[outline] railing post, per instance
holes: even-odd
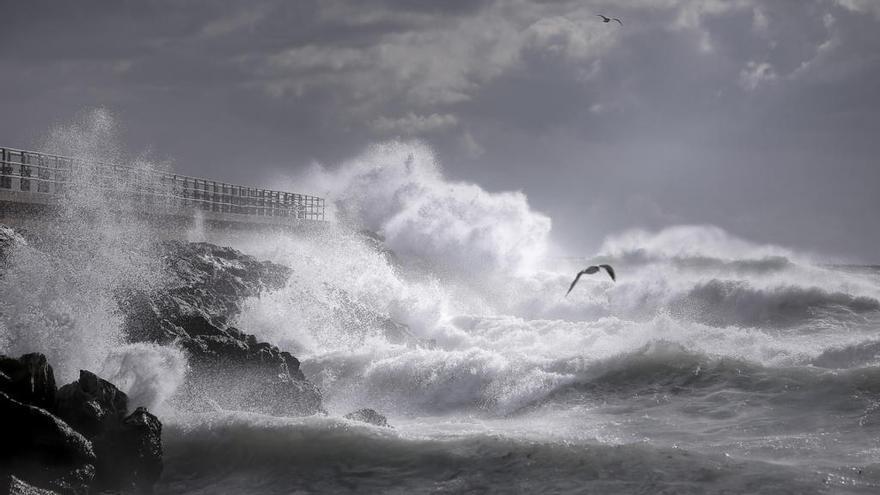
[[[0,148],[0,188],[7,189],[11,189],[11,168],[9,152],[6,148]]]
[[[30,156],[26,153],[22,152],[20,159],[20,170],[19,174],[20,180],[20,191],[31,191],[31,182],[29,178],[31,175],[31,169],[29,165],[31,161]]]

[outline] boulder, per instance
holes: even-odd
[[[43,409],[22,403],[0,392],[0,463],[0,475],[5,479],[12,474],[38,487],[54,489],[63,493],[86,493],[95,473],[94,466],[96,459],[92,443],[61,420]]]
[[[269,262],[261,262],[234,249],[203,243],[166,242],[162,244],[166,281],[162,288],[151,292],[129,292],[118,296],[119,306],[125,316],[125,327],[130,340],[178,345],[188,353],[190,367],[186,382],[176,399],[178,406],[202,408],[208,402],[229,409],[244,409],[279,415],[307,415],[322,411],[320,391],[308,382],[300,369],[300,363],[293,355],[229,325],[240,312],[242,303],[249,298],[259,296],[262,292],[283,287],[292,272],[286,267]]]
[[[79,380],[63,387],[57,393],[56,409],[59,415],[87,437],[92,442],[96,456],[95,487],[100,490],[105,490],[142,493],[150,493],[162,470],[161,422],[144,408],[140,407],[127,417],[128,400],[126,395],[109,382],[86,370],[81,370]]]
[[[344,417],[349,420],[358,421],[382,427],[390,427],[385,416],[370,408],[363,408],[345,415]]]
[[[0,490],[5,490],[1,493],[6,493],[9,495],[58,495],[58,492],[40,488],[33,486],[14,476],[10,475],[0,484]]]
[[[56,386],[53,370],[43,354],[33,353],[24,355],[17,359],[4,356],[0,356],[0,391],[5,392],[11,397],[23,403],[51,410],[55,402]]]
[[[283,351],[279,354],[286,365],[289,375],[294,379],[300,381],[304,381],[306,380],[304,375],[300,368],[300,361],[290,353],[285,351]]]
[[[234,249],[205,243],[185,243],[177,241],[166,241],[161,245],[166,277],[164,288],[153,292],[130,291],[118,294],[117,298],[125,318],[125,328],[133,340],[169,343],[180,337],[190,337],[212,331],[212,327],[224,328],[231,319],[240,313],[242,302],[267,290],[280,289],[284,286],[291,273],[289,268],[266,261],[259,261]]]
[[[57,391],[55,409],[58,416],[87,437],[92,438],[115,426],[124,418],[127,412],[127,396],[111,383],[98,377],[89,371],[81,370],[79,380],[62,387]]]
[[[152,493],[153,486],[160,476],[163,468],[161,436],[162,426],[161,422],[145,408],[139,407],[112,429],[108,431],[95,441],[95,449],[98,457],[96,486],[100,489],[139,493]]]

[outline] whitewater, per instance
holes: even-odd
[[[143,248],[162,233],[138,222],[101,222],[89,229],[72,217],[63,231],[44,236],[39,251],[26,245],[14,251],[0,285],[0,353],[44,352],[55,366],[61,383],[71,380],[79,368],[96,369],[139,403],[155,409],[164,423],[165,468],[158,493],[665,493],[877,493],[880,481],[880,267],[831,264],[823,258],[791,248],[752,243],[711,225],[677,225],[654,231],[632,229],[608,236],[597,251],[568,258],[551,258],[552,220],[531,208],[523,192],[488,192],[478,185],[448,180],[428,146],[392,141],[333,167],[315,166],[278,189],[309,189],[332,201],[334,222],[309,233],[212,233],[193,227],[188,239],[228,246],[293,269],[285,288],[249,300],[234,325],[297,356],[307,377],[321,389],[327,414],[293,419],[229,410],[196,413],[176,410],[169,399],[181,384],[187,363],[178,348],[124,342],[112,292],[117,286],[158,286],[157,261]],[[114,125],[103,117],[50,136],[52,151],[77,155],[103,153]],[[619,280],[585,276],[568,297],[563,297],[576,271],[596,262],[614,265]],[[366,406],[386,414],[392,429],[348,421],[342,415]],[[407,338],[387,331],[379,316],[402,324]]]

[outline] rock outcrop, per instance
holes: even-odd
[[[179,404],[198,409],[209,403],[225,408],[252,410],[275,415],[307,415],[322,411],[320,391],[303,376],[296,358],[275,346],[243,332],[228,323],[241,312],[241,305],[246,299],[284,286],[291,272],[287,267],[256,259],[231,248],[204,243],[184,243],[173,241],[162,244],[167,279],[162,288],[151,292],[131,291],[119,295],[119,306],[125,316],[126,328],[130,340],[178,345],[189,355],[190,371],[177,399]]]
[[[14,476],[10,475],[0,482],[0,493],[6,493],[9,495],[57,495],[58,492],[50,490],[39,488],[25,482]]]
[[[55,412],[69,424],[81,432],[92,442],[97,456],[95,486],[100,489],[119,490],[148,493],[162,471],[161,424],[157,418],[141,407],[128,416],[128,397],[111,383],[86,370],[81,370],[79,380],[58,389]]]
[[[0,476],[6,477],[13,475],[41,487],[69,493],[86,493],[94,477],[96,456],[91,442],[55,416],[43,409],[20,402],[0,391],[0,436],[3,440],[0,449]]]
[[[10,493],[35,493],[86,494],[96,490],[129,493],[150,493],[162,470],[161,422],[144,408],[138,408],[129,416],[127,396],[109,382],[88,371],[81,370],[79,380],[56,390],[52,368],[42,354],[27,354],[18,359],[0,356],[2,375],[0,398],[0,484],[5,484]]]
[[[131,414],[103,434],[94,444],[98,458],[97,468],[99,488],[103,487],[137,493],[151,493],[153,486],[159,478],[163,469],[161,437],[162,426],[158,419],[144,408],[140,406]]]
[[[282,288],[290,274],[289,268],[266,261],[261,262],[232,248],[221,247],[206,243],[185,243],[177,241],[165,241],[160,246],[166,274],[162,289],[150,293],[136,292],[121,294],[120,305],[126,317],[126,328],[133,340],[154,342],[166,344],[187,336],[192,332],[197,335],[211,332],[215,328],[224,328],[229,320],[240,313],[242,303],[246,298],[258,296],[264,291]]]
[[[345,415],[346,419],[362,422],[382,427],[391,427],[388,423],[386,417],[373,409],[367,408],[363,408]]]
[[[56,398],[56,413],[69,424],[90,438],[97,436],[112,428],[124,418],[128,408],[126,395],[109,382],[98,377],[89,371],[81,370],[79,380],[64,386],[58,392]]]
[[[34,405],[43,408],[51,408],[54,404],[56,389],[53,369],[42,354],[33,353],[24,355],[17,359],[0,356],[0,391],[5,392],[11,397],[21,402]]]

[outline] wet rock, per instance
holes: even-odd
[[[92,442],[96,456],[95,487],[104,490],[144,493],[151,493],[152,487],[162,472],[161,422],[144,408],[140,407],[127,417],[128,400],[126,395],[109,382],[86,370],[81,370],[79,380],[63,387],[57,393],[56,409],[57,413]]]
[[[211,338],[194,340],[208,348],[199,354],[191,352],[190,370],[184,395],[208,398],[222,409],[245,410],[280,416],[297,416],[314,414],[323,411],[321,394],[318,388],[306,380],[294,378],[303,376],[297,367],[294,375],[289,372],[288,366],[277,347],[265,343],[249,346],[244,340]]]
[[[3,478],[12,475],[38,487],[54,489],[64,493],[86,493],[95,473],[94,466],[96,459],[92,443],[61,420],[43,409],[22,403],[0,391],[0,461],[0,474]]]
[[[366,423],[382,427],[391,427],[388,423],[386,417],[373,409],[365,408],[350,413],[343,416],[347,419]]]
[[[132,340],[178,345],[188,353],[191,368],[177,401],[183,407],[196,395],[199,399],[194,404],[204,404],[207,398],[224,408],[253,410],[269,414],[304,415],[321,411],[321,397],[317,388],[306,380],[295,357],[271,344],[264,342],[229,325],[240,312],[242,302],[267,290],[282,288],[291,274],[288,268],[268,262],[261,262],[236,250],[203,243],[168,242],[163,244],[167,280],[162,289],[151,292],[129,292],[118,297],[120,308],[125,315],[127,333]]]
[[[44,355],[36,353],[24,355],[17,359],[4,356],[0,356],[0,391],[5,392],[11,397],[23,403],[51,410],[55,402],[56,386],[53,370]]]
[[[285,363],[289,374],[293,379],[301,381],[305,381],[305,377],[300,368],[300,361],[290,353],[285,351],[281,351],[280,355],[282,359]]]
[[[94,465],[87,464],[66,473],[62,476],[51,481],[48,486],[52,491],[67,495],[85,495],[92,493],[91,488],[96,475],[96,469]]]
[[[0,490],[9,495],[58,495],[58,492],[40,488],[33,486],[14,476],[10,475],[0,484]]]
[[[62,387],[57,392],[55,409],[58,416],[87,437],[92,438],[114,427],[124,418],[127,411],[127,396],[111,383],[98,377],[89,371],[81,370],[79,380]]]
[[[266,261],[259,261],[234,249],[205,243],[186,243],[175,241],[167,241],[161,246],[166,274],[166,282],[161,290],[152,293],[132,292],[119,294],[120,307],[126,317],[126,329],[135,340],[169,343],[177,338],[204,334],[215,328],[224,328],[232,318],[240,313],[242,301],[268,290],[279,289],[284,286],[291,273],[289,268]]]
[[[160,476],[163,469],[161,435],[162,425],[158,418],[150,413],[144,407],[140,407],[95,441],[95,449],[98,457],[97,466],[98,479],[96,484],[99,489],[120,490],[124,492],[152,493],[153,486]]]

